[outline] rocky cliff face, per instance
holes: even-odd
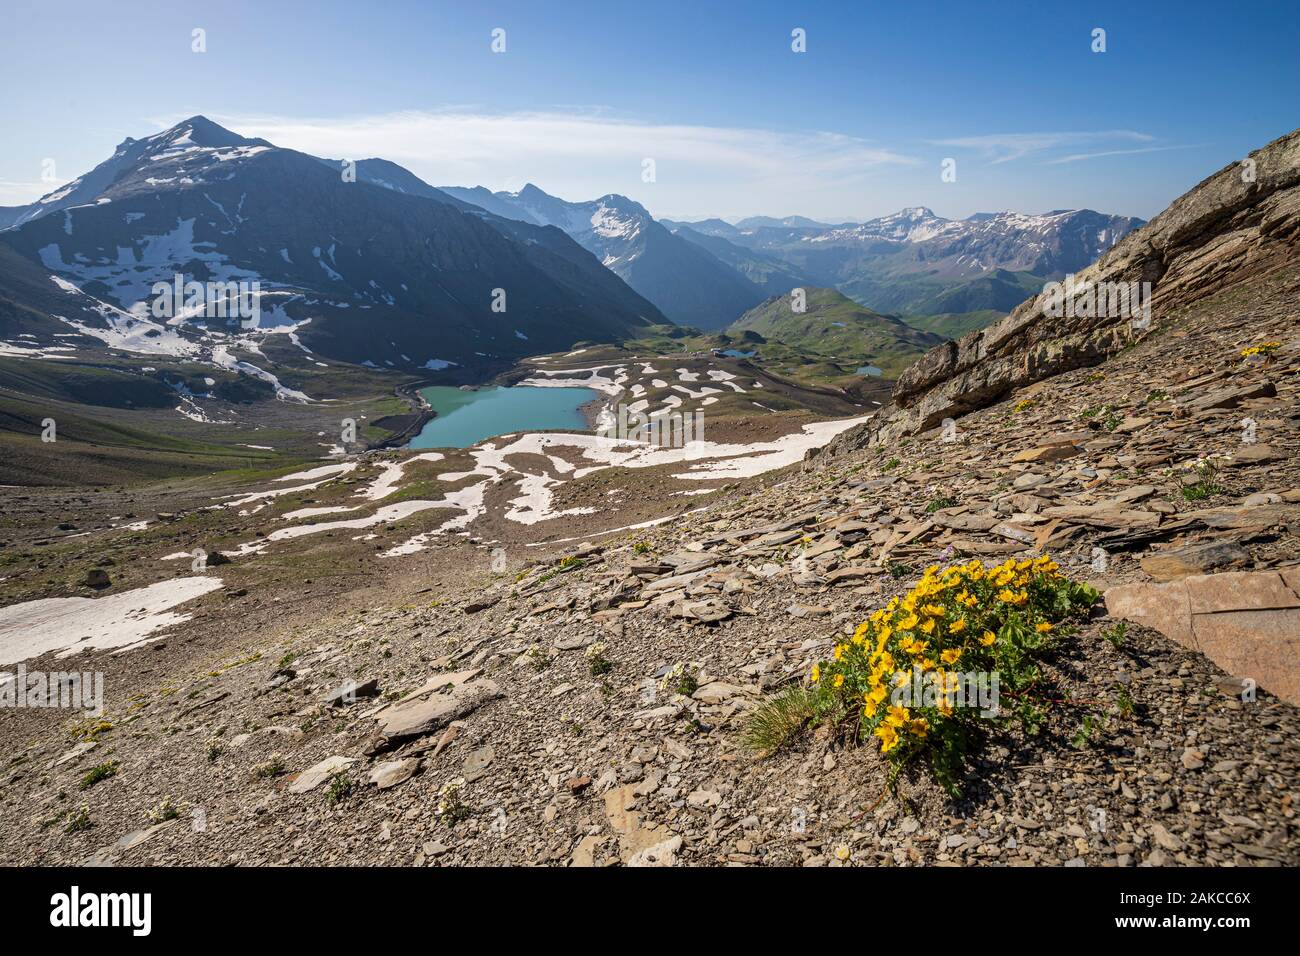
[[[1299,129],[1252,153],[1246,160],[1226,167],[1193,188],[1147,225],[1126,237],[1092,266],[1077,275],[1076,286],[1096,288],[1101,283],[1150,283],[1149,320],[1131,309],[1089,309],[1080,295],[1071,305],[1046,291],[1022,304],[1007,317],[986,328],[932,349],[901,376],[895,388],[892,405],[871,423],[841,438],[840,447],[862,446],[928,430],[1006,397],[1014,390],[1069,370],[1095,365],[1139,339],[1158,332],[1201,298],[1256,276],[1295,266],[1300,256],[1300,133]]]

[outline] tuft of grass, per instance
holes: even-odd
[[[1207,499],[1223,492],[1223,488],[1215,482],[1202,480],[1183,487],[1182,494],[1186,501],[1198,501]]]
[[[85,791],[103,781],[116,775],[121,767],[116,760],[102,763],[90,769],[83,777],[80,783],[80,790]]]
[[[808,688],[800,686],[789,689],[759,706],[750,716],[745,729],[744,744],[752,750],[762,753],[775,752],[787,744],[820,716],[820,696]]]
[[[1120,621],[1110,627],[1106,628],[1101,631],[1101,636],[1117,650],[1124,646],[1128,628],[1127,622]]]

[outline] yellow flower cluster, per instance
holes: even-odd
[[[1241,351],[1242,358],[1248,358],[1255,355],[1261,355],[1268,356],[1280,348],[1281,343],[1277,341],[1271,341],[1248,347]]]
[[[951,722],[970,719],[953,706],[961,678],[959,671],[993,672],[1012,655],[1021,655],[1026,647],[1036,647],[1070,608],[1057,599],[1062,586],[1070,586],[1051,557],[1044,556],[986,567],[978,558],[948,567],[930,566],[911,590],[871,614],[847,639],[836,643],[830,659],[813,666],[810,681],[860,710],[864,730],[879,739],[882,752],[895,757],[931,740]],[[897,691],[919,676],[939,690],[931,705],[910,695],[906,707],[894,702]]]

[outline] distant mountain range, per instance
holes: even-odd
[[[900,315],[927,333],[954,334],[988,322],[1040,290],[1044,281],[1087,265],[1142,221],[1081,210],[1032,216],[1004,211],[949,221],[920,206],[862,223],[829,224],[802,217],[658,222],[642,205],[618,194],[572,203],[530,185],[516,193],[430,185],[397,164],[378,158],[347,164],[249,139],[198,116],[144,139],[127,139],[96,168],[28,206],[0,207],[0,353],[13,355],[66,353],[85,347],[142,353],[236,370],[272,386],[280,398],[295,399],[299,392],[257,364],[263,344],[274,349],[280,363],[317,366],[332,359],[381,369],[498,368],[526,355],[563,350],[582,340],[615,343],[671,321],[712,332],[727,328],[796,288],[838,291],[877,322]],[[250,333],[235,320],[190,314],[161,318],[151,313],[152,289],[180,274],[187,280],[258,283],[262,319]]]
[[[407,368],[504,363],[524,355],[569,348],[576,340],[619,341],[643,326],[665,323],[663,315],[563,232],[492,215],[428,186],[408,171],[384,160],[361,160],[350,178],[342,164],[245,138],[198,115],[144,140],[127,139],[97,168],[29,206],[0,209],[0,290],[0,338],[27,350],[90,342],[121,350],[201,359],[232,367],[236,348],[257,349],[259,337],[283,331],[300,349],[303,363],[323,357],[379,367]],[[190,316],[159,320],[150,310],[152,285],[171,282],[177,272],[188,280],[259,283],[262,318],[256,334],[243,335],[237,321]]]
[[[734,224],[717,219],[688,222],[654,219],[643,206],[623,196],[609,195],[587,202],[567,202],[530,184],[517,192],[493,192],[483,187],[440,187],[441,192],[498,216],[562,229],[675,322],[707,330],[718,330],[766,298],[782,295],[797,287],[833,287],[875,310],[917,316],[985,312],[974,321],[987,321],[1040,291],[1044,281],[1087,266],[1142,220],[1087,211],[1058,211],[1036,216],[1013,213],[978,213],[964,220],[945,220],[926,207],[914,207],[867,222],[830,224],[803,217],[751,217]]]
[[[874,310],[905,315],[929,315],[989,310],[1005,313],[1042,288],[1045,281],[1088,266],[1126,234],[1145,223],[1140,219],[1072,209],[1031,216],[1012,212],[976,214],[963,220],[946,220],[925,207],[911,207],[891,215],[859,223],[826,224],[796,216],[780,220],[755,216],[734,225],[715,219],[693,222],[664,222],[680,236],[709,236],[780,262],[813,285],[836,288]]]
[[[676,236],[638,203],[616,194],[585,202],[569,202],[553,196],[530,184],[518,192],[492,192],[484,188],[439,187],[445,194],[482,208],[491,214],[541,226],[556,226],[582,245],[633,289],[653,303],[673,322],[710,330],[720,328],[769,295],[792,288],[786,281],[797,281],[795,275],[776,262],[783,275],[777,287],[754,281],[748,272],[719,257],[708,244]],[[737,248],[741,256],[755,256]]]

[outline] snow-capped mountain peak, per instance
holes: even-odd
[[[0,228],[14,227],[53,212],[91,203],[110,189],[134,181],[140,181],[149,186],[162,186],[172,183],[187,185],[200,182],[201,173],[219,163],[248,158],[274,148],[268,141],[243,137],[197,114],[158,133],[139,139],[128,137],[117,146],[112,156],[84,175],[57,188],[30,205],[0,211]]]

